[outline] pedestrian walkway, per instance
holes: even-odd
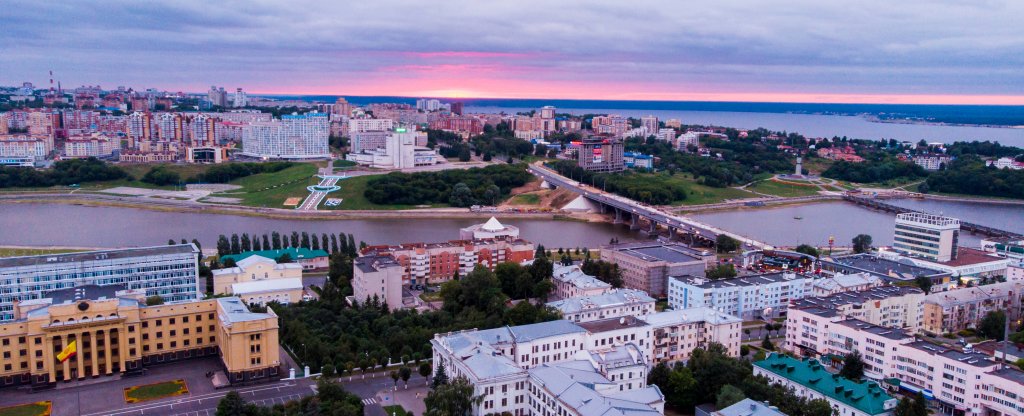
[[[310,211],[317,210],[320,204],[329,192],[332,192],[338,189],[335,185],[340,180],[346,178],[342,176],[330,175],[323,175],[318,185],[308,187],[311,193],[296,209]]]
[[[363,404],[366,405],[371,405],[377,403],[376,398],[370,397],[372,398],[366,398],[362,400]]]

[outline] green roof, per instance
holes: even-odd
[[[870,415],[884,414],[892,410],[886,408],[886,402],[895,399],[889,395],[875,382],[869,381],[859,383],[829,372],[816,360],[812,359],[800,360],[790,357],[773,353],[765,359],[754,363],[755,366],[813,390],[831,399]]]
[[[292,260],[310,259],[320,257],[326,257],[329,255],[326,251],[320,250],[313,250],[305,248],[287,248],[285,249],[271,250],[251,251],[243,252],[239,254],[227,255],[221,257],[221,262],[231,259],[237,262],[254,255],[276,260],[284,254],[289,254]]]

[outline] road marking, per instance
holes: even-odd
[[[371,405],[376,403],[376,399],[374,398],[365,398],[367,399],[363,399],[362,401],[364,404],[365,405]]]

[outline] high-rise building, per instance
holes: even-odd
[[[192,244],[178,245],[19,257],[0,258],[0,322],[14,319],[13,305],[17,301],[25,301],[43,298],[45,292],[88,284],[103,285],[125,284],[128,289],[144,290],[147,296],[159,296],[168,302],[200,299],[202,292],[198,285],[198,249]]]
[[[895,233],[893,247],[914,256],[945,262],[955,259],[957,255],[960,224],[958,219],[923,213],[903,213],[897,215],[895,222]]]
[[[623,158],[624,148],[623,140],[617,138],[605,136],[592,136],[583,140],[579,153],[578,160],[578,165],[586,170],[600,172],[616,172],[625,170],[625,166]]]
[[[211,104],[215,106],[223,107],[227,107],[227,93],[223,87],[219,88],[215,86],[211,86],[210,90],[208,92],[207,97]]]
[[[139,141],[147,141],[154,138],[154,125],[152,113],[147,112],[137,112],[132,113],[128,119],[128,136],[131,142],[131,147],[136,147]]]
[[[157,136],[162,140],[167,140],[179,143],[184,142],[185,132],[184,117],[178,113],[160,113],[157,117],[156,123],[157,127]]]
[[[362,150],[350,152],[346,156],[346,160],[352,161],[361,165],[385,169],[405,169],[420,166],[434,165],[442,160],[436,150],[426,147],[426,132],[405,129],[399,128],[392,132],[388,132],[381,147],[377,142],[381,137],[373,132],[363,132],[354,134],[359,140],[358,147]],[[369,147],[375,145],[379,147]]]
[[[542,106],[539,113],[541,119],[554,119],[557,109],[553,106]]]
[[[247,107],[248,103],[248,99],[246,94],[242,88],[237,88],[234,94],[233,99],[233,106],[237,108]]]
[[[463,115],[464,102],[453,102],[450,104],[451,112],[452,114],[459,115]]]
[[[641,128],[646,129],[647,134],[651,135],[656,134],[659,130],[659,121],[658,117],[651,115],[646,116],[641,116]]]
[[[243,128],[243,144],[242,155],[258,158],[269,159],[313,159],[329,157],[328,139],[330,130],[330,124],[327,113],[309,113],[302,115],[285,115],[279,120],[251,123]]]
[[[334,114],[344,117],[350,117],[352,110],[352,106],[344,97],[339,97],[336,101],[332,110]]]

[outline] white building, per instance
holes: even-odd
[[[641,123],[641,128],[644,128],[650,135],[656,134],[660,130],[659,121],[658,117],[651,115],[646,116],[642,116],[640,119]]]
[[[939,170],[946,166],[952,161],[952,156],[945,154],[924,154],[915,156],[913,158],[914,163],[922,167],[926,170],[933,171]]]
[[[601,294],[572,297],[547,303],[548,307],[554,308],[562,313],[563,318],[575,322],[586,322],[628,316],[638,317],[655,313],[655,299],[651,297],[645,292],[633,289],[614,289]]]
[[[1018,161],[1013,158],[1009,157],[1002,157],[995,160],[986,161],[986,166],[994,166],[999,169],[1004,169],[1019,170],[1024,169],[1024,163]]]
[[[507,237],[511,239],[519,239],[519,231],[518,227],[503,224],[494,217],[491,217],[487,222],[470,226],[465,228],[460,229],[460,239],[467,240],[492,239],[502,237]]]
[[[651,326],[653,344],[652,361],[656,363],[688,361],[694,349],[705,348],[712,343],[723,345],[731,357],[739,357],[741,342],[742,322],[740,318],[704,307],[677,310],[672,310],[655,313],[639,318]]]
[[[348,120],[348,126],[350,134],[358,132],[377,131],[391,131],[395,129],[394,120],[390,119],[368,118],[353,118]]]
[[[638,344],[619,338],[619,342],[607,343],[606,333],[599,335],[602,341],[594,342],[588,330],[569,321],[559,320],[537,324],[438,334],[432,340],[434,368],[444,367],[449,378],[464,377],[474,386],[474,395],[483,397],[472,411],[473,415],[499,414],[528,415],[536,414],[559,415],[662,415],[665,398],[657,387],[645,385],[650,363]]]
[[[671,143],[675,141],[676,137],[676,133],[675,129],[669,128],[662,128],[657,130],[656,139],[662,141],[670,142]]]
[[[574,265],[564,266],[556,263],[553,268],[553,272],[552,279],[555,287],[553,293],[558,298],[563,299],[584,296],[593,296],[603,294],[613,289],[611,285],[583,272],[578,265]]]
[[[87,137],[77,137],[66,139],[64,143],[64,158],[72,158],[104,157],[112,154],[118,142],[116,139],[112,139],[106,136],[97,133]]]
[[[696,132],[687,132],[680,135],[676,140],[676,146],[678,150],[682,151],[686,151],[689,146],[699,147],[699,140],[700,134]]]
[[[1004,367],[988,356],[979,352],[954,350],[916,339],[904,330],[882,327],[857,320],[839,317],[832,310],[818,309],[793,309],[787,318],[786,349],[804,356],[840,357],[855,350],[861,354],[865,364],[865,376],[875,380],[893,380],[890,384],[913,394],[920,392],[928,399],[937,399],[942,414],[991,415],[1016,415],[1024,413],[1024,373],[1012,366]]]
[[[834,310],[839,316],[858,319],[876,325],[888,327],[905,329],[914,334],[922,327],[924,314],[924,307],[923,303],[926,297],[923,291],[915,287],[897,286],[879,286],[860,291],[842,292],[823,297],[808,297],[791,302],[789,310],[804,308],[820,308]]]
[[[37,162],[44,160],[48,154],[46,141],[38,137],[26,136],[9,136],[0,138],[0,158],[30,158]]]
[[[911,255],[941,261],[949,261],[957,257],[960,223],[958,219],[923,213],[898,213],[895,222],[895,233],[893,247],[897,250],[905,252]]]
[[[302,115],[284,115],[281,119],[268,122],[255,122],[243,127],[242,154],[251,157],[267,159],[311,159],[326,158],[330,156],[328,141],[330,126],[327,113],[309,113]]]
[[[353,262],[353,277],[352,281],[353,295],[348,303],[363,303],[376,298],[381,302],[386,302],[390,310],[396,310],[403,307],[402,296],[402,278],[405,268],[391,256],[359,256]]]
[[[811,291],[812,278],[803,274],[779,272],[752,276],[715,280],[691,276],[672,276],[669,280],[668,303],[672,309],[683,309],[695,307],[707,307],[746,319],[767,318],[777,316],[789,306],[790,302],[807,296]]]
[[[232,102],[234,107],[238,107],[239,108],[248,106],[248,98],[246,93],[241,88],[237,88],[233,96]]]
[[[302,282],[302,276],[303,266],[298,263],[278,263],[273,259],[257,255],[252,255],[238,261],[234,267],[213,270],[214,294],[227,294],[237,296],[247,303],[262,305],[275,301],[284,304],[301,301],[304,297],[304,286]]]
[[[418,145],[419,137],[426,132],[408,131],[402,127],[389,134],[384,148],[380,148],[358,152],[353,152],[346,155],[346,159],[365,166],[384,169],[406,169],[421,166],[428,166],[440,163],[444,160],[435,150]]]

